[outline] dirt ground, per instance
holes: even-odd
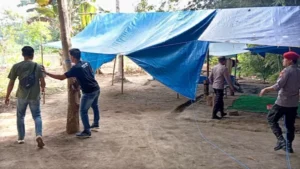
[[[37,149],[34,138],[34,123],[28,110],[26,118],[26,142],[22,145],[16,144],[17,134],[15,108],[8,109],[0,114],[0,168],[7,169],[87,169],[231,169],[246,168],[241,166],[235,160],[221,152],[224,151],[252,169],[286,169],[286,157],[284,151],[273,152],[273,147],[276,141],[267,124],[265,115],[244,112],[240,112],[240,116],[229,117],[220,121],[211,120],[211,108],[200,102],[192,105],[181,113],[171,113],[177,106],[188,100],[184,98],[177,99],[174,92],[155,81],[147,82],[148,76],[141,76],[127,75],[128,80],[132,83],[126,83],[124,94],[120,94],[120,83],[111,86],[111,75],[103,75],[97,77],[101,87],[101,97],[100,101],[101,113],[101,127],[99,132],[92,132],[92,138],[81,140],[72,135],[65,134],[67,101],[66,92],[47,96],[45,105],[42,105],[42,112],[44,139],[46,145],[44,149]],[[290,155],[291,165],[294,169],[300,168],[300,137],[297,133],[294,145],[295,154]],[[234,97],[228,97],[226,101],[227,106],[231,103]],[[296,121],[299,130],[299,120]],[[92,113],[89,120],[93,118]]]

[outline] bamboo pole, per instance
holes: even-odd
[[[114,80],[115,72],[116,62],[117,58],[115,58],[114,61],[113,69],[112,82],[112,87],[114,84]]]
[[[43,41],[42,32],[40,32],[40,41],[41,55],[42,66],[44,66],[43,50]],[[46,91],[42,92],[42,96],[43,104],[45,104],[45,92]],[[41,22],[40,17],[39,15],[39,22]]]
[[[125,56],[121,55],[121,61],[122,73],[121,74],[122,78],[121,91],[122,95],[124,92],[124,57]]]

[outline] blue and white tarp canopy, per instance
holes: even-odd
[[[243,53],[246,53],[250,51],[244,49],[248,48],[246,44],[242,44],[226,43],[210,43],[209,46],[209,55],[212,56],[226,56],[228,57]]]
[[[290,47],[292,48],[287,47],[283,47],[269,46],[256,46],[254,47],[248,48],[246,49],[252,52],[252,53],[261,55],[261,56],[265,57],[266,53],[279,54],[284,54],[285,52],[292,51],[297,53],[300,54],[300,48]]]
[[[104,63],[113,60],[117,54],[126,55],[155,78],[163,84],[184,96],[194,100],[196,93],[197,84],[204,61],[206,53],[208,49],[208,42],[202,42],[197,40],[207,27],[215,15],[215,10],[201,10],[199,11],[160,12],[156,13],[134,13],[126,14],[122,13],[112,14],[98,14],[86,28],[72,39],[72,48],[78,48],[83,52],[82,56],[83,60],[89,61],[94,69],[98,68]],[[61,42],[55,42],[45,45],[50,47],[61,48]]]
[[[227,9],[218,10],[217,14],[214,19],[204,33],[201,35],[200,40],[204,41],[217,42],[236,43],[253,44],[260,45],[279,46],[296,47],[300,47],[300,6],[296,6],[292,7],[275,7],[253,8],[249,8]]]

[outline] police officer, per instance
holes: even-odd
[[[212,84],[212,89],[213,87],[216,96],[213,110],[212,119],[220,119],[225,116],[227,115],[224,111],[224,103],[223,99],[224,95],[224,89],[225,79],[227,83],[232,91],[233,92],[234,90],[228,70],[225,66],[226,62],[226,58],[224,57],[219,57],[219,64],[213,67],[212,71],[209,77],[210,84]],[[217,113],[220,111],[221,112],[221,116],[222,117],[217,116]]]
[[[264,89],[260,92],[260,96],[262,96],[266,93],[272,91],[279,91],[277,99],[274,105],[268,114],[268,122],[273,132],[278,139],[277,144],[274,149],[276,151],[281,149],[286,150],[290,153],[293,153],[292,144],[295,136],[294,131],[295,133],[295,120],[297,115],[298,103],[299,99],[300,79],[300,70],[297,65],[297,61],[299,57],[298,53],[292,52],[284,53],[283,66],[286,68],[281,72],[276,84],[272,86],[268,87]],[[282,135],[282,131],[278,123],[278,122],[283,115],[287,131],[287,139],[286,141]]]

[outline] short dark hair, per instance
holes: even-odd
[[[298,60],[292,60],[293,64],[297,64],[298,62]]]
[[[226,61],[226,58],[223,56],[219,57],[218,60],[219,62],[223,62]]]
[[[32,58],[34,55],[34,49],[30,46],[24,46],[22,49],[22,54],[24,57],[28,57]]]
[[[77,59],[78,60],[82,59],[81,58],[81,51],[79,49],[75,48],[69,50],[70,55]]]

